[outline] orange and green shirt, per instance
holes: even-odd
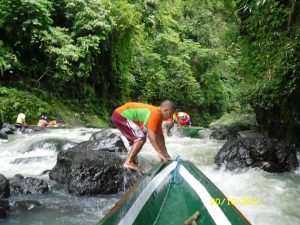
[[[158,134],[162,134],[162,120],[161,116],[160,107],[153,106],[148,104],[134,102],[130,102],[114,110],[117,112],[122,116],[129,120],[133,121],[141,127],[144,127],[151,130],[155,133]]]

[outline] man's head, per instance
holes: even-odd
[[[172,114],[176,111],[176,107],[175,105],[172,101],[167,100],[163,102],[162,102],[160,106],[161,113],[163,121],[164,120],[168,120],[166,119],[171,118]]]

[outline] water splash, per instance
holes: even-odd
[[[209,139],[210,130],[203,129],[199,134],[201,138],[191,138],[165,137],[170,156],[175,159],[176,155],[180,155],[182,159],[191,161],[201,169],[229,198],[261,198],[263,204],[255,206],[243,205],[236,205],[249,220],[253,224],[259,225],[278,224],[300,224],[299,206],[300,202],[299,192],[300,178],[300,167],[293,173],[272,174],[256,169],[245,169],[238,172],[221,169],[217,171],[214,162],[214,157],[225,142]],[[39,175],[44,171],[53,167],[56,161],[57,152],[65,150],[73,145],[72,143],[77,143],[88,140],[93,132],[100,131],[96,129],[58,129],[48,133],[29,135],[16,135],[10,136],[7,142],[0,141],[0,172],[9,177],[19,173],[29,176],[36,176],[48,179],[48,175]],[[45,195],[15,196],[10,199],[11,202],[20,199],[29,199],[41,201],[44,208],[34,213],[18,214],[1,221],[2,225],[25,224],[39,224],[43,225],[66,224],[96,224],[119,199],[120,195],[103,195],[91,197],[78,197],[68,194],[67,190],[48,180],[51,192]],[[139,155],[139,165],[147,170],[153,165],[159,162],[159,157],[148,140]],[[67,142],[61,149],[51,142],[46,141],[52,139],[62,139]],[[129,147],[126,139],[122,137],[128,149]],[[118,130],[113,131],[120,135]],[[299,151],[297,155],[300,160]]]

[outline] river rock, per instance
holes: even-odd
[[[44,139],[36,142],[29,146],[27,151],[25,152],[28,152],[36,150],[38,148],[52,150],[56,150],[57,152],[65,150],[76,145],[76,143],[68,140],[57,138],[47,138],[49,139]]]
[[[35,126],[37,127],[26,127],[23,129],[21,129],[22,134],[31,134],[40,133],[44,133],[49,132],[43,127]]]
[[[0,139],[4,139],[7,140],[8,139],[8,135],[4,132],[3,133],[0,129]]]
[[[91,136],[87,145],[83,145],[83,147],[89,149],[94,150],[98,150],[116,152],[127,152],[127,150],[121,137],[114,133],[113,133],[111,129],[108,128],[101,131],[95,133]]]
[[[32,211],[33,210],[41,207],[41,203],[37,201],[33,200],[23,200],[21,201],[16,201],[13,205],[13,210]]]
[[[230,128],[222,128],[215,130],[211,133],[210,137],[211,139],[224,140],[230,140],[241,137],[242,136],[238,133],[238,129]]]
[[[1,129],[1,132],[3,132],[7,134],[14,134],[13,130],[9,129],[11,128],[5,127]]]
[[[0,218],[2,218],[6,217],[7,213],[10,208],[9,205],[9,201],[5,199],[0,199]]]
[[[93,149],[91,150],[96,150],[98,149],[116,152],[127,152],[127,150],[121,137],[111,131],[112,130],[108,128],[101,131],[95,133],[91,136],[89,140],[91,144],[91,145],[88,147]]]
[[[3,130],[3,128],[7,128],[11,130],[13,132],[17,130],[16,126],[11,124],[5,123],[3,123],[2,128]]]
[[[76,146],[68,150],[59,153],[57,157],[57,162],[54,168],[50,171],[49,175],[50,179],[58,182],[67,184],[69,192],[81,195],[107,194],[118,192],[123,182],[122,172],[123,173],[122,163],[123,161],[121,157],[115,153],[104,151],[97,151],[88,149],[76,148]]]
[[[9,181],[3,174],[0,174],[0,198],[6,198],[10,196]]]
[[[47,182],[42,179],[35,178],[33,177],[28,177],[24,178],[24,176],[19,174],[18,174],[13,177],[13,178],[9,180],[10,186],[10,193],[13,194],[24,194],[43,193],[48,192],[49,189],[48,186]]]
[[[92,141],[100,139],[104,139],[116,137],[118,136],[114,133],[112,131],[110,128],[105,128],[107,129],[104,129],[100,131],[95,133],[91,136],[89,140]]]
[[[233,170],[240,168],[251,167],[258,167],[266,171],[271,172],[283,172],[292,171],[296,169],[299,165],[296,155],[296,150],[295,146],[282,143],[275,139],[270,139],[262,138],[256,139],[240,138],[238,139],[230,140],[224,145],[218,153],[215,158],[215,162],[218,167],[224,165],[226,169]]]
[[[54,168],[50,171],[49,175],[50,179],[67,185],[69,193],[74,193],[78,195],[110,194],[119,192],[123,187],[123,171],[124,173],[123,164],[124,160],[119,152],[123,152],[126,151],[124,144],[119,136],[113,136],[109,135],[109,138],[103,139],[100,137],[95,138],[91,141],[83,142],[65,151],[59,152],[57,158],[57,162]]]

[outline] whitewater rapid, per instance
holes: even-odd
[[[104,195],[89,197],[79,197],[68,194],[65,188],[48,179],[48,175],[43,172],[53,168],[55,164],[58,151],[64,151],[78,143],[88,140],[92,133],[99,131],[99,129],[76,128],[78,129],[54,129],[46,133],[30,135],[18,134],[9,136],[9,141],[0,141],[0,172],[9,178],[17,174],[45,179],[49,183],[51,191],[47,194],[22,195],[10,197],[10,203],[19,200],[30,199],[39,201],[43,207],[34,211],[24,212],[15,212],[0,222],[5,225],[23,224],[42,225],[63,224],[67,225],[96,224],[120,198],[123,193],[112,195]],[[237,172],[230,172],[223,169],[217,171],[214,165],[214,157],[225,142],[209,139],[210,130],[200,130],[199,138],[175,137],[166,137],[167,147],[172,158],[180,155],[182,159],[191,161],[208,176],[229,199],[261,199],[261,204],[255,205],[247,205],[237,204],[236,206],[252,224],[263,225],[289,225],[300,224],[300,212],[298,208],[300,204],[300,169],[292,173],[272,174],[256,169],[247,169]],[[158,162],[158,157],[148,140],[139,156],[142,161],[152,165]],[[119,134],[118,130],[113,131]]]

